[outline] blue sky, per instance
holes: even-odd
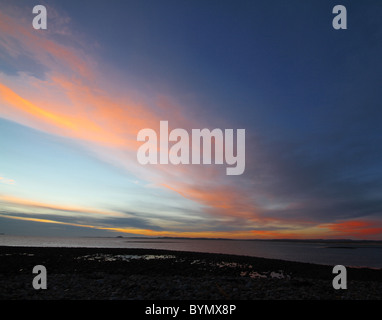
[[[32,29],[32,4],[28,1],[1,1],[0,50],[0,232],[18,234],[100,235],[197,236],[243,238],[345,238],[380,239],[382,230],[382,201],[380,192],[382,185],[381,119],[382,47],[382,7],[378,1],[341,1],[347,9],[348,30],[334,30],[332,25],[334,1],[115,1],[42,1],[48,12],[48,30]],[[246,171],[240,176],[226,176],[221,165],[143,166],[136,161],[137,132],[145,127],[156,129],[160,120],[168,120],[172,128],[242,128],[246,130]]]

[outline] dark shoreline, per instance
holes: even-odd
[[[148,249],[102,248],[46,247],[24,247],[0,246],[0,299],[5,300],[55,299],[128,300],[149,300],[220,299],[239,300],[258,299],[273,300],[296,299],[300,300],[329,299],[361,300],[368,299],[382,299],[382,269],[356,268],[347,268],[348,290],[334,290],[331,283],[335,276],[332,272],[333,266],[288,261],[235,255]],[[48,290],[34,290],[31,282],[35,276],[32,272],[34,265],[44,265],[47,270]]]

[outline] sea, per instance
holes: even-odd
[[[169,238],[139,238],[117,237],[42,237],[0,235],[0,246],[22,246],[45,247],[83,247],[116,248],[138,248],[153,249],[230,254],[269,258],[327,265],[342,265],[350,267],[362,267],[382,269],[382,241],[325,240],[245,240],[211,239]]]

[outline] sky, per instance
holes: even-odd
[[[382,5],[380,1],[264,0],[219,1],[179,0],[106,1],[91,0],[71,1],[45,0],[38,3],[30,0],[8,1],[0,0],[0,233],[15,235],[58,236],[140,236],[201,237],[245,239],[382,239],[382,89]],[[226,175],[226,164],[140,164],[136,153],[143,143],[136,140],[139,130],[150,128],[159,133],[159,121],[168,121],[170,129],[245,129],[245,171],[240,175]],[[47,29],[34,29],[32,8],[39,3],[47,8]],[[333,29],[333,6],[343,4],[347,10],[347,29]]]

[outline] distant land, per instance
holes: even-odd
[[[286,242],[284,241],[291,242],[338,242],[361,243],[373,243],[382,242],[382,240],[373,240],[351,239],[245,239],[223,238],[219,238],[197,237],[198,238],[190,237],[148,237],[144,236],[140,237],[134,236],[133,237],[127,236],[120,236],[120,235],[115,238],[133,239],[146,240],[151,240],[155,239],[160,240],[208,240],[231,241],[263,241]]]

